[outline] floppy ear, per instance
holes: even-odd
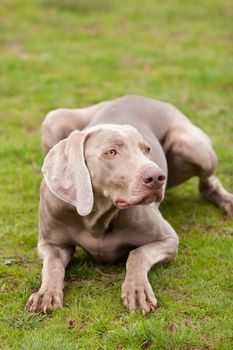
[[[89,172],[85,162],[84,153],[84,145],[88,134],[77,130],[72,132],[68,138],[59,142],[50,150],[45,158],[42,170],[46,183],[50,190],[59,198],[66,202],[76,206],[78,214],[82,216],[86,216],[91,212],[93,205],[93,194],[91,180]]]

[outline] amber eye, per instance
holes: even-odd
[[[117,152],[115,149],[112,149],[105,153],[107,156],[112,157],[116,156]]]

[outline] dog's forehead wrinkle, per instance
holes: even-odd
[[[113,145],[119,146],[123,146],[130,143],[140,142],[144,141],[143,140],[138,132],[135,128],[128,125],[115,125],[109,124],[111,125],[105,124],[107,125],[102,125],[98,127],[100,128],[92,127],[90,129],[91,136],[90,138],[95,145],[96,147],[111,146],[115,146]]]
[[[99,131],[100,132],[108,131],[106,132],[117,133],[117,132],[120,133],[122,135],[129,132],[139,135],[140,135],[137,129],[134,127],[130,125],[124,124],[125,125],[113,124],[99,124],[101,125],[91,127],[85,130],[85,133],[88,129],[89,132]]]
[[[115,145],[118,146],[122,146],[124,145],[126,141],[126,137],[125,135],[121,135],[118,133],[113,132],[113,133],[106,132],[106,129],[105,132],[103,131],[96,135],[93,141],[95,143],[96,147],[110,147]]]

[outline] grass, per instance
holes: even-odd
[[[138,349],[201,350],[214,349],[225,350],[232,349],[233,334],[232,313],[232,240],[233,228],[232,221],[212,205],[202,201],[197,192],[197,183],[196,179],[168,192],[161,211],[178,232],[180,239],[180,251],[175,262],[154,268],[149,274],[159,305],[157,312],[147,316],[127,313],[120,300],[120,292],[124,274],[124,265],[106,266],[97,265],[80,249],[67,271],[64,308],[48,315],[31,315],[24,311],[26,300],[34,289],[40,286],[41,265],[36,253],[37,233],[37,211],[43,154],[40,139],[40,126],[44,116],[49,110],[59,107],[78,107],[127,94],[139,94],[169,101],[176,105],[211,136],[219,158],[218,175],[227,188],[233,192],[233,155],[232,88],[232,3],[227,0],[186,1],[180,0],[156,2],[152,0],[107,1],[101,0],[3,0],[1,6],[0,39],[1,109],[0,150],[0,234],[1,238],[0,259],[0,325],[1,329],[0,342],[2,349],[58,350],[75,349]]]

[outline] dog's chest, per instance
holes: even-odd
[[[85,234],[79,234],[78,244],[94,258],[97,262],[104,263],[113,263],[120,260],[126,258],[130,250],[134,249],[136,246],[132,243],[127,243],[122,239],[120,235],[111,234],[111,232],[107,233],[104,237],[93,237],[89,232],[85,232]]]

